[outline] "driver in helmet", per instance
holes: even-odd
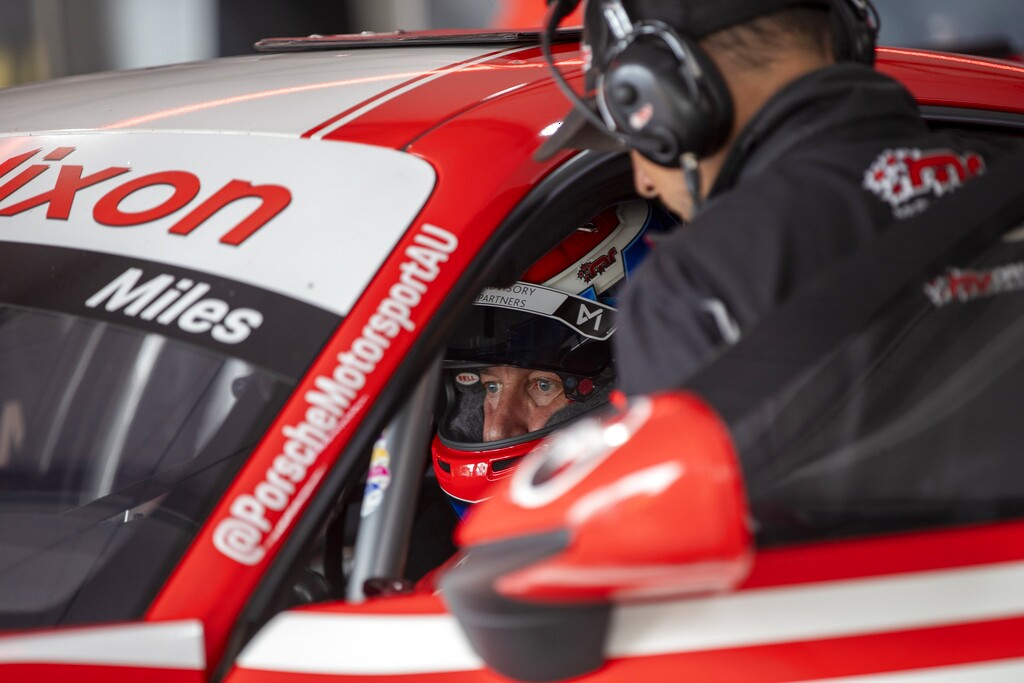
[[[565,382],[558,373],[539,369],[521,368],[508,365],[484,367],[479,374],[479,381],[484,389],[483,412],[483,442],[499,441],[542,429],[555,414],[573,402],[566,394]]]
[[[432,448],[433,469],[440,485],[461,517],[470,504],[486,499],[490,484],[510,474],[516,463],[552,430],[605,405],[616,383],[611,341],[615,328],[615,295],[649,250],[651,234],[666,232],[675,222],[648,202],[634,200],[605,209],[547,254],[510,287],[484,289],[461,322],[448,345],[445,362],[445,402]]]

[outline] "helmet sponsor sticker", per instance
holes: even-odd
[[[455,381],[462,386],[472,386],[480,382],[480,377],[477,373],[463,371],[455,374]]]
[[[607,271],[610,266],[616,263],[616,257],[618,253],[617,248],[612,247],[608,252],[592,260],[584,261],[580,266],[577,272],[577,277],[587,284],[596,278]]]
[[[659,227],[650,206],[646,201],[629,201],[615,207],[613,217],[615,225],[607,237],[587,252],[578,263],[571,266],[543,283],[548,286],[563,291],[577,293],[588,288],[600,296],[611,288],[627,279],[629,274],[643,258],[649,248],[643,236],[648,228]]]
[[[881,198],[892,206],[894,216],[901,219],[909,218],[927,209],[930,204],[929,197],[940,197],[953,191],[971,178],[984,173],[986,165],[982,156],[972,152],[961,154],[949,149],[931,150],[901,148],[885,150],[864,173],[863,187]]]
[[[582,297],[568,294],[546,286],[518,282],[508,288],[488,288],[479,294],[475,301],[475,305],[518,310],[558,320],[562,323],[589,338],[600,340],[607,340],[614,331],[614,308],[605,304]]]
[[[250,136],[199,133],[111,132],[0,137],[0,240],[72,248],[140,259],[193,269],[270,290],[343,316],[372,276],[408,228],[434,187],[435,173],[427,162],[405,153],[367,145],[265,136],[255,144]]]

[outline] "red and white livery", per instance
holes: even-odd
[[[424,554],[416,500],[437,484],[427,477],[431,410],[445,337],[481,290],[522,271],[590,215],[635,196],[623,155],[564,152],[543,163],[531,157],[566,110],[533,33],[436,33],[268,40],[257,55],[11,88],[0,99],[0,555],[0,678],[6,681],[286,682],[351,681],[466,683],[508,680],[697,681],[893,683],[1024,680],[1024,486],[1018,470],[979,467],[1015,443],[1004,379],[1014,377],[1016,288],[928,309],[922,325],[934,333],[910,359],[934,350],[938,368],[964,368],[892,407],[904,431],[862,415],[872,431],[817,451],[800,440],[785,441],[807,457],[789,470],[750,467],[751,423],[697,393],[657,396],[620,406],[605,422],[577,422],[523,462],[457,532],[460,553],[439,570],[411,577],[410,565]],[[963,56],[882,48],[878,66],[907,84],[934,125],[1018,136],[1024,128],[1024,67]],[[911,467],[872,480],[876,453],[932,453],[948,468],[971,462],[951,494],[936,480],[911,501],[896,489]],[[749,405],[779,408],[765,422],[804,425],[789,403],[840,382],[811,373],[806,385],[777,402],[776,386],[742,384]],[[555,58],[567,72],[579,72],[578,35],[568,30],[557,38]],[[943,266],[981,272],[1002,266],[971,253]],[[577,276],[595,278],[624,256],[611,250]],[[841,478],[828,477],[841,461],[874,463]],[[842,510],[843,482],[865,494]],[[974,420],[955,433],[931,431],[961,418]],[[927,306],[926,282],[909,276],[913,291]],[[973,314],[980,328],[940,321]],[[837,376],[886,394],[885,384]],[[769,364],[780,349],[766,344],[762,360]]]

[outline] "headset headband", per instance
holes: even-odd
[[[667,10],[669,22],[659,19],[635,20],[626,10],[621,0],[592,0],[584,15],[585,25],[598,24],[608,37],[586,47],[595,51],[587,73],[596,79],[593,99],[585,99],[569,86],[551,57],[551,44],[559,23],[580,5],[582,0],[556,0],[550,3],[542,36],[542,48],[558,85],[574,107],[560,129],[538,151],[536,157],[542,161],[562,149],[632,149],[665,166],[679,164],[684,153],[709,154],[702,133],[718,134],[730,124],[723,118],[731,116],[731,97],[716,67],[694,41],[710,33],[786,7],[814,4],[833,10],[834,38],[837,59],[873,63],[879,21],[870,0],[720,0],[674,4]],[[630,108],[630,99],[637,93],[654,101],[642,113]],[[628,73],[611,64],[627,51]],[[689,22],[690,30],[681,34],[673,25]],[[663,66],[675,59],[675,70]],[[614,77],[608,76],[609,69],[619,69]]]

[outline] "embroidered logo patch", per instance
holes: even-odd
[[[975,270],[952,268],[944,274],[925,283],[924,288],[925,293],[937,308],[955,301],[963,303],[1004,293],[1024,290],[1024,263],[1011,263],[984,270]]]
[[[929,205],[928,196],[940,197],[951,192],[973,177],[982,174],[985,169],[985,161],[980,155],[970,152],[962,155],[950,150],[923,150],[902,148],[885,150],[864,173],[863,188],[875,194],[892,206],[894,215],[898,218],[908,218],[926,209]]]

